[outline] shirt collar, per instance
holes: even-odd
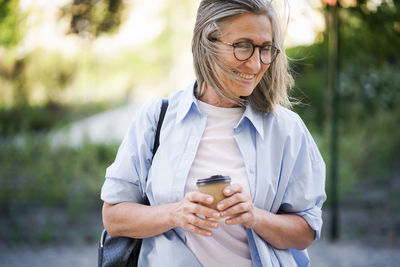
[[[198,106],[198,101],[194,94],[194,91],[197,86],[197,81],[195,81],[183,91],[183,94],[177,110],[176,124],[180,123],[187,116],[191,109],[196,112],[200,114],[201,113]],[[263,125],[264,125],[265,114],[257,111],[252,108],[250,104],[247,104],[245,111],[239,125],[241,124],[244,118],[247,118],[256,130],[263,140],[264,137],[264,129]]]
[[[194,91],[197,86],[197,81],[195,81],[182,92],[182,97],[180,101],[179,102],[177,110],[176,124],[180,123],[188,114],[192,108],[199,113],[200,113],[200,111],[198,107],[197,99],[194,94]]]
[[[256,130],[262,139],[264,138],[264,120],[266,115],[264,113],[257,111],[252,108],[250,104],[247,103],[246,108],[242,119],[239,124],[240,126],[241,122],[242,124],[243,118],[247,118]]]

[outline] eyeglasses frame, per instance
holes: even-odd
[[[262,64],[267,65],[272,64],[273,62],[281,51],[281,50],[273,45],[258,45],[254,44],[251,42],[246,42],[252,45],[253,49],[253,50],[249,57],[246,59],[240,60],[242,59],[238,59],[235,53],[235,50],[233,50],[233,53],[235,57],[238,61],[246,61],[252,57],[254,53],[256,48],[258,47],[260,51],[259,54],[259,59]],[[276,54],[273,58],[270,63],[264,63],[262,59],[261,58],[261,49],[267,47],[269,47],[276,49]],[[214,39],[214,40],[222,43],[233,47],[235,49],[238,44],[244,42],[240,42],[234,43],[228,42],[217,39]]]

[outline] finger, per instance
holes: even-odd
[[[212,236],[212,231],[204,229],[201,228],[194,225],[188,224],[183,228],[187,231],[189,231],[200,235],[209,237]]]
[[[202,215],[206,217],[212,218],[218,220],[220,217],[220,213],[217,211],[213,209],[202,205],[197,203],[188,202],[184,205],[183,210],[185,214],[198,214]]]
[[[189,224],[199,227],[204,228],[218,228],[219,225],[218,222],[209,220],[207,219],[202,218],[196,215],[192,215],[188,217],[188,220]]]
[[[206,220],[194,215],[192,215],[187,217],[187,222],[185,225],[185,230],[188,230],[197,234],[199,234],[205,236],[212,236],[212,231],[203,228],[215,228],[219,227],[217,222],[213,222]]]
[[[202,215],[206,217],[211,218],[218,220],[220,217],[220,213],[217,211],[211,208],[206,207],[201,205],[202,204],[197,204],[196,207],[194,207],[193,213]]]
[[[239,184],[233,184],[226,186],[223,191],[224,195],[228,197],[236,193],[241,193],[243,189],[241,185]]]
[[[186,194],[185,197],[188,201],[193,202],[207,204],[212,204],[214,200],[213,197],[213,196],[199,192],[190,192]]]
[[[236,216],[231,217],[225,220],[225,223],[228,225],[245,224],[252,218],[251,214],[246,212],[247,213],[243,213]]]
[[[218,203],[217,205],[217,209],[220,211],[224,210],[239,203],[244,202],[250,202],[251,199],[250,198],[247,194],[241,193],[235,193],[235,194],[231,196],[226,198]]]
[[[244,202],[235,205],[227,209],[220,212],[220,216],[223,217],[231,216],[235,216],[239,214],[245,213],[251,210],[251,206],[252,204],[248,202]]]

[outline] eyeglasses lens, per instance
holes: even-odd
[[[239,43],[234,47],[234,51],[235,57],[239,60],[243,61],[249,59],[252,55],[254,50],[254,46],[250,43]],[[277,51],[273,46],[266,46],[261,49],[261,53],[260,55],[261,61],[265,64],[270,64],[274,59],[276,55]]]
[[[238,60],[246,60],[251,57],[254,47],[250,44],[252,43],[239,43],[236,47],[235,45],[234,51],[235,55]]]
[[[274,47],[268,46],[261,50],[261,59],[264,64],[270,64],[273,60],[275,57],[276,53],[276,49]]]

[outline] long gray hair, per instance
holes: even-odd
[[[288,62],[283,44],[283,37],[278,17],[269,1],[259,0],[202,0],[198,9],[192,42],[192,49],[194,66],[198,85],[195,95],[199,99],[204,93],[206,83],[214,88],[219,99],[226,98],[230,101],[240,106],[245,106],[247,102],[256,110],[267,113],[273,110],[276,104],[288,107],[292,106],[288,95],[288,91],[293,85],[293,79],[288,70]],[[234,78],[234,73],[219,58],[217,51],[217,46],[215,40],[219,38],[223,32],[225,23],[234,17],[243,13],[264,14],[270,19],[272,30],[273,45],[279,48],[281,52],[271,64],[266,73],[254,90],[251,95],[244,97],[237,97],[231,92],[217,74],[216,68],[218,68],[225,74],[230,77]]]

